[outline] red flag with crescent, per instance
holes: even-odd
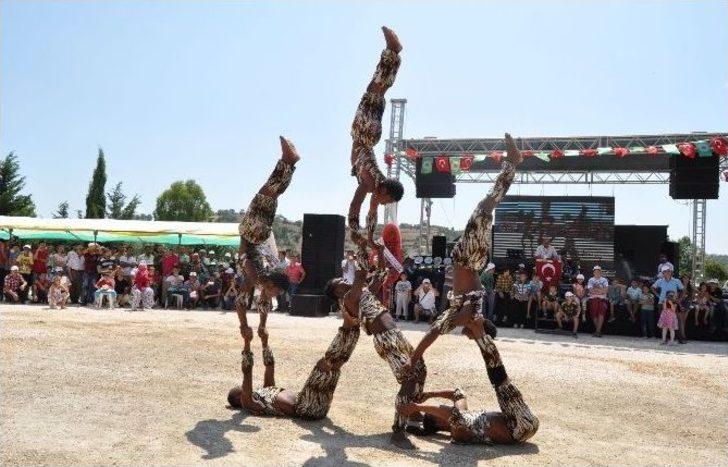
[[[536,259],[536,274],[542,281],[546,289],[551,285],[558,285],[560,279],[562,274],[562,265],[561,261],[555,260],[550,260]]]

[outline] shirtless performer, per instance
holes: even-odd
[[[252,380],[253,355],[249,348],[253,336],[252,329],[248,327],[243,330],[244,345],[241,368],[243,375],[243,385],[232,388],[228,394],[228,404],[237,409],[245,409],[256,415],[281,416],[315,420],[324,418],[328,413],[340,375],[340,369],[349,359],[357,343],[360,334],[358,321],[343,311],[344,324],[339,330],[325,354],[313,368],[302,390],[298,393],[275,386],[275,366],[273,354],[268,344],[268,337],[265,332],[261,336],[263,361],[265,368],[263,387],[253,390]]]
[[[377,224],[377,206],[399,201],[403,195],[403,186],[398,180],[385,177],[378,166],[373,148],[380,141],[382,130],[382,118],[385,107],[384,95],[394,82],[400,63],[399,53],[402,47],[395,33],[390,29],[382,27],[387,47],[382,53],[373,77],[360,101],[352,126],[351,135],[353,140],[351,156],[352,175],[357,177],[358,186],[350,205],[348,220],[350,230],[358,232],[361,228],[359,219],[361,207],[367,195],[371,193],[368,213],[366,219],[366,227],[369,241],[371,241]]]
[[[495,390],[501,412],[468,411],[466,396],[459,390],[424,393],[423,400],[433,397],[447,398],[453,401],[453,406],[437,406],[412,403],[400,408],[400,413],[404,416],[410,416],[415,413],[423,414],[424,434],[432,434],[438,431],[449,431],[453,441],[460,443],[486,443],[509,444],[525,442],[535,434],[539,426],[539,420],[532,413],[524,401],[520,392],[512,383],[508,377],[492,337],[486,333],[480,320],[471,319],[465,323],[463,334],[476,341],[484,360],[489,379]]]
[[[373,336],[375,349],[381,358],[388,362],[397,381],[401,386],[395,401],[395,408],[411,403],[419,401],[423,391],[426,377],[426,368],[421,358],[406,372],[403,365],[408,361],[413,348],[398,328],[392,316],[376,297],[385,277],[380,273],[367,288],[367,271],[359,266],[356,272],[354,283],[348,284],[341,278],[332,279],[326,285],[325,294],[335,301],[343,300],[343,306],[347,313],[358,315],[366,333]],[[414,449],[415,447],[407,437],[405,430],[408,417],[395,413],[391,442],[402,449]],[[366,238],[355,235],[360,248],[366,252]],[[380,251],[379,258],[383,256]]]
[[[259,321],[258,334],[263,338],[268,314],[272,307],[272,298],[288,290],[289,282],[287,275],[279,271],[268,270],[264,268],[263,257],[260,247],[270,236],[277,206],[277,199],[286,189],[290,183],[296,164],[300,158],[293,144],[281,136],[280,139],[282,154],[269,178],[252,200],[239,226],[239,230],[241,238],[239,250],[240,262],[244,271],[245,280],[235,301],[242,333],[247,326],[246,309],[257,286],[261,291],[256,303],[260,318]]]
[[[479,278],[479,272],[486,264],[490,247],[493,210],[506,194],[514,178],[516,167],[522,162],[522,157],[513,139],[509,134],[505,134],[507,156],[503,163],[501,171],[487,196],[480,201],[467,224],[460,241],[454,248],[452,254],[454,267],[453,284],[453,297],[450,307],[439,316],[417,346],[412,354],[411,359],[404,367],[408,368],[420,358],[428,347],[442,334],[447,334],[459,325],[463,325],[475,317],[483,320],[482,313],[483,288]]]

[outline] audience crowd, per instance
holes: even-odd
[[[34,245],[0,241],[0,282],[3,287],[2,300],[8,303],[47,303],[51,309],[64,308],[71,303],[98,307],[128,307],[132,310],[153,308],[204,309],[233,310],[237,292],[244,278],[237,265],[238,256],[234,249],[195,249],[182,246],[124,245],[104,246],[96,243],[52,246],[42,242]],[[660,337],[663,343],[685,342],[688,329],[715,333],[728,327],[728,310],[718,281],[712,279],[695,285],[687,274],[674,278],[674,265],[661,256],[655,277],[628,281],[603,276],[599,265],[593,268],[588,279],[578,271],[566,275],[561,283],[546,287],[533,270],[521,263],[517,268],[497,270],[492,262],[479,275],[485,292],[483,313],[499,326],[560,328],[576,337],[579,331],[591,331],[600,338],[605,328],[627,326],[645,338]],[[452,268],[447,259],[440,264],[417,263],[411,258],[405,258],[403,271],[392,287],[389,305],[395,319],[432,322],[447,307],[452,296]],[[278,310],[285,311],[307,275],[298,256],[281,251],[276,266],[287,274],[290,281],[290,290],[277,298]],[[356,264],[354,251],[349,251],[341,266],[342,277],[353,282]]]
[[[187,309],[214,309],[233,310],[236,295],[243,278],[236,265],[238,257],[234,249],[193,249],[183,246],[178,247],[125,245],[105,246],[93,242],[86,245],[48,245],[45,241],[33,246],[0,241],[0,282],[3,286],[2,300],[11,303],[47,303],[52,308],[64,308],[71,303],[98,307],[128,307],[133,310],[157,307]],[[277,267],[289,274],[291,285],[290,293],[295,293],[306,274],[296,254],[290,260],[285,252],[281,252]],[[280,309],[287,306],[288,298],[282,295],[278,300]]]

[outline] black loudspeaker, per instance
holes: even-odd
[[[298,294],[291,297],[290,315],[297,316],[306,316],[310,317],[323,316],[328,316],[332,303],[330,299],[323,295],[316,295]]]
[[[614,225],[614,240],[615,268],[617,276],[628,280],[641,277],[654,277],[656,273],[656,268],[659,261],[659,255],[663,252],[664,244],[667,240],[667,226]]]
[[[668,259],[673,265],[675,269],[673,276],[678,278],[680,273],[689,273],[690,271],[679,271],[680,256],[680,252],[679,243],[675,242],[666,241],[662,243],[660,251],[661,253],[666,255]],[[655,273],[656,271],[656,264],[655,266]]]
[[[718,199],[719,193],[719,158],[715,156],[705,157],[697,156],[691,159],[680,155],[676,155],[670,158],[670,187],[669,191],[670,195],[673,199]]]
[[[306,276],[299,289],[301,294],[311,294],[315,295],[322,294],[324,286],[328,280],[341,275],[341,264],[343,257],[345,234],[345,224],[344,217],[339,215],[304,214],[303,225],[301,258],[303,267],[306,271]]]
[[[452,198],[456,195],[455,182],[455,176],[451,173],[442,173],[437,171],[434,167],[431,173],[425,174],[421,174],[422,162],[422,158],[418,158],[416,164],[416,174],[415,181],[417,198]]]
[[[447,244],[445,236],[436,235],[432,237],[432,257],[440,257],[444,259],[447,255]]]

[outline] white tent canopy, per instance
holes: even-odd
[[[100,219],[46,219],[23,217],[0,216],[0,228],[5,229],[71,231],[85,231],[89,232],[98,231],[113,233],[119,232],[143,234],[176,234],[205,235],[238,236],[238,223],[177,222],[130,220]]]

